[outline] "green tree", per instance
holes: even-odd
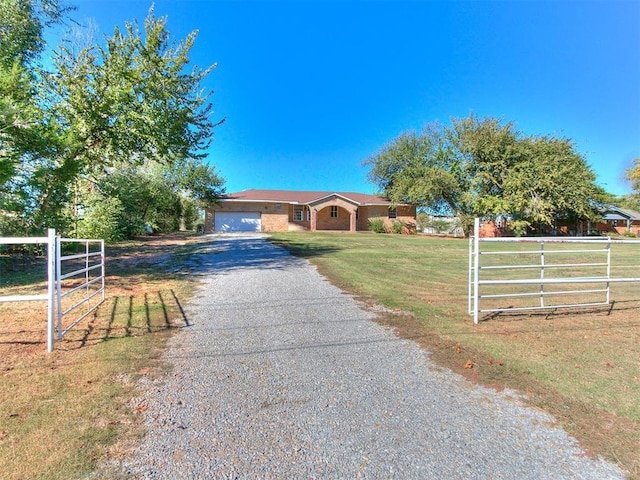
[[[152,225],[161,232],[177,228],[180,209],[179,191],[187,189],[197,198],[215,199],[223,183],[212,168],[202,163],[203,152],[210,143],[215,125],[210,118],[212,106],[207,95],[202,94],[201,82],[216,66],[185,72],[196,36],[194,31],[182,42],[172,42],[166,26],[166,18],[155,18],[152,8],[144,23],[144,36],[135,22],[127,23],[123,33],[117,27],[104,46],[87,47],[76,52],[70,48],[63,48],[56,59],[58,75],[49,77],[49,96],[53,120],[65,134],[56,164],[56,171],[69,173],[71,177],[85,177],[99,185],[111,170],[132,171],[126,167],[164,165],[170,170],[183,172],[182,178],[161,179],[161,175],[148,177],[149,184],[135,186],[148,194],[132,195],[126,201],[109,181],[102,189],[112,197],[119,197],[126,211],[134,199],[140,202],[134,210],[143,214],[132,216]],[[162,190],[165,195],[152,195],[151,189]],[[118,188],[127,191],[126,182],[119,182]],[[147,175],[140,169],[136,178]],[[149,198],[157,209],[150,208]],[[134,230],[127,229],[129,236]]]
[[[474,216],[480,215],[485,193],[495,193],[498,179],[492,177],[500,172],[491,170],[495,154],[499,154],[504,162],[505,155],[497,150],[504,147],[504,138],[494,142],[495,137],[508,137],[509,132],[501,131],[499,123],[491,118],[480,122],[474,117],[462,120],[456,120],[450,129],[439,123],[432,123],[426,126],[420,134],[412,132],[402,134],[365,162],[371,167],[369,178],[393,203],[410,203],[427,208],[431,213],[457,215],[467,232],[472,225]]]
[[[41,210],[34,210],[43,198],[37,198],[38,186],[55,180],[55,172],[42,170],[55,147],[56,138],[47,120],[47,113],[42,107],[39,95],[39,71],[37,60],[44,47],[43,33],[45,28],[60,21],[69,9],[56,0],[0,0],[0,210],[7,212],[0,226],[5,233],[28,234],[42,223]],[[47,225],[58,228],[62,217],[59,211],[46,220]],[[64,189],[57,185],[50,190],[46,203],[64,193]]]
[[[196,31],[177,43],[171,40],[166,18],[156,18],[151,8],[142,33],[135,22],[127,23],[123,31],[117,28],[104,45],[71,43],[59,47],[54,61],[55,71],[37,75],[33,63],[43,49],[43,28],[62,18],[68,9],[59,6],[58,0],[0,0],[0,123],[0,209],[12,213],[0,225],[4,233],[9,228],[27,233],[52,226],[60,230],[86,228],[92,218],[117,217],[126,212],[131,218],[112,230],[129,236],[139,231],[144,222],[154,223],[160,231],[178,227],[183,197],[189,196],[195,201],[214,201],[223,189],[223,181],[214,168],[203,162],[216,125],[212,120],[211,93],[204,92],[201,83],[215,67],[188,69],[189,55],[196,38]],[[148,184],[118,182],[119,172],[135,172],[135,179],[144,178],[150,165],[158,165],[163,173],[151,176]],[[152,189],[164,191],[164,195],[151,194]],[[122,193],[138,189],[130,197]]]
[[[82,238],[101,238],[108,242],[114,242],[128,238],[129,234],[127,230],[128,224],[126,212],[119,198],[113,197],[107,197],[94,193],[87,200],[86,209],[81,220],[77,223],[76,228],[77,237]]]
[[[73,9],[58,0],[0,0],[0,64],[10,66],[17,62],[22,65],[30,65],[35,61],[45,48],[45,42],[43,36],[45,28],[60,22],[66,13]]]
[[[187,197],[200,204],[208,204],[216,201],[224,191],[224,180],[219,174],[214,166],[206,164],[204,161],[197,159],[189,159],[185,161],[176,163],[168,174],[174,178],[177,186]]]
[[[156,18],[151,9],[144,23],[144,35],[135,22],[127,23],[123,32],[116,28],[112,37],[106,40],[106,45],[86,48],[77,53],[68,48],[62,48],[55,61],[58,74],[49,77],[49,97],[54,119],[68,133],[65,148],[60,154],[62,161],[69,163],[79,162],[82,171],[91,173],[124,163],[139,164],[147,160],[168,164],[187,159],[204,158],[204,151],[210,143],[215,125],[210,118],[212,106],[208,94],[202,95],[201,82],[216,66],[203,69],[195,68],[187,73],[190,51],[195,42],[196,32],[191,33],[183,42],[172,42],[166,26],[166,18]]]
[[[465,231],[469,233],[474,216],[488,217],[509,216],[512,220],[511,225],[521,233],[533,225],[551,225],[557,217],[572,219],[582,218],[595,219],[598,214],[596,209],[605,192],[595,184],[595,175],[582,156],[576,152],[573,143],[566,139],[550,137],[524,137],[511,122],[504,124],[493,118],[479,119],[473,115],[467,118],[453,120],[451,127],[446,128],[439,124],[429,124],[421,134],[407,133],[401,135],[364,163],[371,167],[369,177],[393,203],[412,203],[436,213],[448,213],[458,216]]]
[[[573,144],[569,139],[549,137],[526,138],[520,142],[522,152],[517,163],[513,165],[503,183],[503,197],[506,201],[503,210],[489,212],[512,216],[511,225],[521,231],[535,225],[553,225],[555,218],[576,222],[581,219],[596,220],[600,214],[598,210],[605,198],[605,191],[596,184],[596,176],[581,155],[576,152]]]
[[[636,158],[632,160],[633,166],[626,170],[626,177],[631,183],[634,190],[640,195],[640,158]]]
[[[106,229],[105,238],[117,240],[148,232],[149,228],[160,233],[177,231],[182,226],[191,229],[197,217],[197,207],[202,203],[198,197],[184,188],[191,182],[198,183],[208,195],[219,195],[219,190],[205,190],[206,181],[221,182],[217,176],[204,178],[194,177],[195,173],[150,161],[140,165],[126,165],[113,169],[96,180],[79,182],[80,186],[76,190],[75,205],[71,213],[78,218],[73,223],[78,225],[78,236],[85,236],[90,232],[100,232],[102,228]],[[196,167],[194,171],[213,173],[213,168],[203,165],[201,169]],[[93,224],[98,220],[107,227],[98,227]],[[199,161],[187,162],[195,167]],[[108,231],[114,233],[107,236]]]
[[[431,124],[419,135],[414,132],[404,133],[382,148],[376,155],[364,162],[371,167],[369,177],[393,203],[413,203],[436,210],[447,210],[459,212],[463,207],[464,178],[461,174],[458,159],[453,155],[442,128],[439,124]]]
[[[640,213],[640,194],[628,194],[620,197],[610,199],[607,204],[611,205],[615,205],[622,208],[633,210]]]
[[[10,189],[7,184],[21,167],[21,163],[43,154],[46,150],[47,138],[43,112],[40,110],[37,99],[37,66],[35,62],[44,48],[43,32],[46,27],[58,22],[69,9],[56,0],[0,0],[0,192],[10,194]]]

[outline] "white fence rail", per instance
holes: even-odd
[[[0,295],[0,302],[16,302],[47,301],[47,352],[53,352],[55,337],[60,341],[67,332],[94,311],[105,298],[104,253],[104,240],[86,239],[69,239],[57,237],[54,229],[49,229],[47,237],[0,237],[0,245],[20,245],[39,244],[47,246],[46,262],[47,266],[47,294]],[[62,255],[63,244],[83,244],[84,250],[81,254]],[[65,317],[85,305],[84,311],[70,321],[69,326],[63,327]],[[68,267],[70,271],[64,271]]]
[[[95,310],[99,304],[105,300],[104,251],[104,241],[93,239],[78,239],[58,238],[56,244],[56,288],[57,332],[59,341],[70,330]],[[82,253],[62,255],[63,245],[82,245]],[[76,312],[76,315],[65,328],[63,324],[64,317]]]
[[[480,221],[475,219],[474,233],[469,242],[469,268],[468,311],[477,325],[480,313],[591,306],[611,304],[610,285],[616,282],[640,282],[640,278],[616,278],[611,276],[611,245],[615,243],[640,244],[638,240],[613,240],[608,237],[523,237],[479,238]],[[514,248],[513,244],[537,244],[537,248],[520,249]],[[503,248],[495,249],[484,248],[483,244],[496,244]],[[497,303],[490,307],[483,306],[489,300]],[[510,305],[499,304],[507,300],[512,300]],[[554,244],[570,244],[559,248]],[[497,259],[491,262],[483,260],[485,258]],[[562,260],[553,261],[554,257]]]

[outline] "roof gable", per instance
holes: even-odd
[[[224,201],[231,201],[246,202],[250,201],[259,202],[289,203],[294,204],[309,204],[321,202],[332,196],[337,196],[356,205],[391,205],[390,201],[380,196],[350,192],[304,191],[280,190],[262,190],[252,189],[225,195],[219,200]]]
[[[310,205],[317,205],[328,201],[337,199],[341,199],[349,203],[356,205],[360,205],[360,203],[350,198],[338,193],[333,193],[317,198],[307,203]]]
[[[610,206],[604,210],[604,216],[603,214],[605,220],[640,220],[640,213],[629,209],[625,209],[614,206]]]

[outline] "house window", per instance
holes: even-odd
[[[612,220],[612,227],[616,228],[618,225],[618,220]]]
[[[397,208],[393,207],[395,208],[389,208],[388,213],[388,218],[393,219],[397,218]]]
[[[333,218],[337,218],[338,216],[338,206],[331,206],[330,209],[330,217]]]
[[[293,212],[293,220],[296,221],[303,221],[304,219],[304,207],[301,205],[294,205]]]

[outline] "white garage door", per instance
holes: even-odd
[[[215,221],[214,230],[217,232],[261,232],[261,214],[258,212],[215,212]]]

